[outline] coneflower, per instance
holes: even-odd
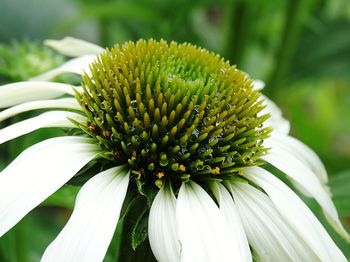
[[[30,211],[70,180],[79,179],[88,180],[82,187],[77,197],[74,210],[67,224],[45,251],[41,261],[102,261],[113,236],[124,200],[129,190],[134,189],[151,200],[151,205],[148,220],[148,238],[154,255],[158,261],[252,261],[252,252],[260,261],[347,261],[315,216],[295,193],[277,177],[265,169],[266,164],[271,164],[284,173],[294,186],[303,193],[316,199],[331,225],[345,238],[350,238],[341,224],[327,188],[327,174],[323,165],[315,153],[301,142],[289,136],[289,122],[283,118],[279,109],[270,101],[261,95],[253,80],[219,56],[190,44],[150,40],[141,40],[118,45],[106,50],[92,44],[70,38],[59,41],[47,41],[48,45],[69,56],[78,56],[55,69],[26,82],[13,83],[0,87],[0,108],[9,108],[0,112],[0,121],[26,111],[41,109],[51,109],[35,117],[19,122],[0,130],[0,144],[40,128],[57,127],[74,130],[70,135],[46,140],[28,148],[0,173],[0,236],[4,234]],[[82,74],[82,85],[78,87],[48,81],[65,72]],[[100,170],[92,175],[82,168],[92,163]]]

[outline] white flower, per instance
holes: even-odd
[[[178,186],[176,191],[171,183],[158,184],[160,189],[153,201],[150,211],[148,229],[149,240],[154,255],[158,261],[252,261],[252,249],[261,261],[346,261],[345,257],[310,210],[294,192],[273,174],[261,167],[250,166],[242,168],[233,179],[209,179],[203,182],[184,179]],[[102,150],[95,138],[85,136],[67,136],[49,139],[28,148],[0,173],[0,237],[7,232],[29,212],[66,183],[85,165],[100,156]],[[39,129],[48,127],[77,128],[73,122],[84,123],[89,118],[75,98],[71,85],[48,81],[65,72],[92,75],[89,66],[104,49],[80,40],[66,38],[60,41],[52,40],[45,41],[49,46],[66,55],[76,57],[57,68],[28,81],[0,86],[0,117],[1,121],[23,112],[40,109],[51,109],[37,116],[11,125],[0,130],[0,144]],[[130,166],[126,164],[109,168],[95,175],[83,185],[77,197],[74,210],[67,224],[45,251],[41,261],[103,261],[116,227],[129,184]],[[340,235],[349,241],[349,236],[340,222],[327,185],[327,173],[318,156],[304,144],[289,135],[289,122],[283,118],[280,109],[266,97],[263,102],[267,107],[258,114],[270,113],[271,117],[263,125],[274,128],[269,138],[264,139],[263,146],[271,149],[260,158],[282,171],[295,187],[307,196],[312,197],[319,203],[328,221]],[[75,87],[77,93],[85,92],[81,87]],[[258,82],[259,89],[264,83]]]

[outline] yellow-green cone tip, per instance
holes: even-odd
[[[181,44],[174,42],[147,40],[140,40],[136,42],[128,42],[105,51],[91,66],[92,76],[84,75],[82,84],[84,92],[76,97],[90,120],[79,125],[85,132],[98,140],[103,150],[108,152],[115,164],[129,164],[136,178],[160,187],[165,180],[177,181],[207,177],[226,178],[234,175],[242,168],[259,164],[258,159],[268,150],[262,146],[263,139],[267,137],[270,130],[262,127],[262,123],[267,119],[267,115],[257,116],[263,108],[259,92],[253,89],[251,80],[245,74],[216,54],[187,43]]]

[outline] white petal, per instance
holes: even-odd
[[[256,79],[254,80],[253,81],[253,89],[256,90],[262,90],[265,86],[265,82],[261,80],[257,79]]]
[[[86,121],[86,117],[76,113],[64,111],[50,111],[42,114],[38,116],[25,120],[16,123],[4,128],[0,130],[0,144],[1,144],[18,137],[24,135],[41,128],[55,127],[70,128],[76,127],[68,118],[74,119],[79,122],[83,122]]]
[[[263,103],[266,107],[259,113],[259,115],[270,114],[270,118],[269,118],[263,123],[264,127],[271,127],[273,128],[273,132],[284,134],[288,134],[290,130],[290,125],[289,121],[284,118],[282,114],[282,112],[276,104],[265,96],[261,95],[263,99]]]
[[[295,193],[290,189],[281,181],[272,174],[263,169],[256,167],[244,169],[246,177],[264,189],[283,218],[294,230],[308,247],[311,248],[321,261],[346,261],[345,257],[339,249],[334,243],[326,231],[314,215]],[[307,260],[311,262],[315,260]]]
[[[176,215],[177,219],[178,231],[181,244],[181,261],[203,261],[214,262],[219,261],[223,262],[230,261],[234,261],[236,257],[231,248],[234,243],[233,237],[229,233],[229,227],[225,219],[222,215],[214,201],[211,198],[200,186],[193,182],[189,182],[187,183],[183,183],[180,189],[177,202]]]
[[[277,147],[287,151],[297,158],[302,162],[307,165],[320,180],[322,183],[326,184],[328,181],[328,177],[327,172],[323,164],[320,159],[314,151],[306,145],[300,141],[293,137],[281,134],[275,133],[269,138],[264,141],[264,146],[273,148]]]
[[[49,39],[44,41],[44,44],[67,56],[76,57],[91,54],[99,54],[105,50],[103,48],[99,46],[86,41],[71,37],[66,37],[60,40],[55,40]]]
[[[81,189],[78,194],[73,212],[67,224],[53,242],[49,245],[44,254],[41,261],[55,262],[66,261],[64,262],[87,261],[102,261],[106,253],[119,219],[121,208],[125,198],[129,181],[129,171],[123,166],[118,166],[107,170],[98,174],[89,180]]]
[[[149,217],[148,231],[149,241],[154,255],[158,261],[163,262],[178,262],[180,259],[180,248],[179,241],[177,233],[176,216],[176,199],[174,194],[171,188],[167,188],[167,186],[163,186],[158,193],[155,198],[152,204]]]
[[[60,98],[62,99],[46,100],[42,100],[29,102],[21,104],[18,105],[7,109],[0,112],[0,122],[6,119],[21,113],[33,110],[41,109],[56,108],[75,110],[77,110],[81,111],[81,107],[75,98]]]
[[[57,190],[76,174],[80,169],[97,155],[99,150],[98,145],[92,144],[92,139],[80,137],[61,137],[47,140],[33,146],[24,151],[7,167],[0,173],[0,237],[4,234],[20,220],[30,211]]]
[[[81,75],[85,72],[90,75],[89,65],[95,60],[97,56],[95,55],[85,55],[80,57],[72,59],[66,62],[60,66],[45,73],[30,79],[32,81],[48,81],[62,74],[67,73],[74,73],[80,75]]]
[[[287,175],[291,181],[298,186],[297,189],[302,189],[301,193],[307,193],[307,196],[312,196],[319,204],[322,208],[328,221],[340,235],[346,239],[349,239],[349,235],[344,228],[339,219],[337,211],[332,201],[328,191],[322,184],[318,178],[318,177],[314,175],[310,168],[293,155],[287,151],[282,148],[275,147],[270,150],[268,154],[262,157],[262,159],[273,165]]]
[[[72,86],[67,84],[51,82],[33,81],[29,81],[27,82],[18,82],[1,86],[0,87],[0,108],[5,108],[32,101],[49,99],[53,99],[61,96],[67,94],[74,95],[74,92]]]
[[[231,184],[231,189],[242,220],[250,244],[257,253],[259,258],[263,261],[314,261],[312,260],[303,260],[300,258],[308,258],[313,257],[312,254],[308,257],[308,251],[302,245],[291,229],[286,225],[268,197],[262,192],[246,183],[236,182]]]
[[[237,209],[236,205],[233,200],[231,195],[223,185],[219,183],[212,185],[212,189],[215,196],[220,206],[220,210],[225,218],[229,226],[231,236],[233,236],[235,241],[234,245],[231,247],[237,258],[237,261],[252,261],[251,253],[246,235],[244,231],[243,225]]]

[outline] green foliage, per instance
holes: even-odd
[[[65,209],[49,207],[38,208],[33,211],[22,219],[18,224],[2,237],[0,239],[0,262],[34,262],[39,261],[48,244],[55,238],[69,218],[70,212]]]
[[[65,185],[52,195],[44,201],[41,205],[41,206],[45,206],[58,207],[69,209],[73,209],[76,196],[77,195],[80,188],[81,187],[77,187],[66,185]]]
[[[307,79],[342,78],[349,81],[350,77],[349,71],[350,65],[350,21],[338,19],[329,21],[329,22],[323,19],[311,28],[305,31],[303,36],[300,40],[300,43],[296,51],[288,78],[288,79],[294,82]]]
[[[121,217],[119,221],[118,226],[113,239],[115,246],[110,246],[109,253],[115,254],[112,261],[121,261],[125,262],[140,261],[150,262],[156,261],[150,249],[148,238],[148,217],[151,204],[147,197],[137,194],[137,190],[132,184],[128,192],[127,197],[122,208]],[[119,252],[115,252],[116,248]]]
[[[8,45],[0,43],[0,81],[4,82],[8,82],[21,81],[26,80],[34,76],[47,71],[61,64],[64,60],[63,56],[57,54],[48,48],[37,42],[33,42],[28,40],[25,40],[20,42],[16,41],[10,42],[12,43]]]
[[[350,170],[347,170],[340,173],[330,176],[329,184],[332,192],[334,202],[343,223],[346,227],[347,225],[350,214]],[[344,253],[348,260],[350,259],[350,243],[347,242],[336,233],[326,221],[321,209],[313,200],[304,198],[304,200],[316,215],[321,222],[329,233],[337,245]],[[349,229],[349,225],[347,228]]]
[[[325,163],[328,171],[332,174],[349,168],[350,154],[350,113],[349,109],[350,101],[350,91],[348,82],[340,79],[316,80],[311,86],[304,83],[293,84],[288,92],[288,96],[281,97],[281,102],[288,118],[292,123],[292,132],[300,139],[314,149]]]
[[[139,218],[138,218],[134,227],[131,233],[131,246],[133,250],[136,250],[146,239],[148,235],[147,231],[148,227],[148,222],[149,210],[148,208],[144,208],[144,209],[141,213],[138,209],[139,214]]]
[[[330,186],[332,189],[333,201],[335,202],[336,206],[339,211],[339,215],[343,217],[349,217],[350,215],[350,170],[347,170],[333,177],[330,181]]]

